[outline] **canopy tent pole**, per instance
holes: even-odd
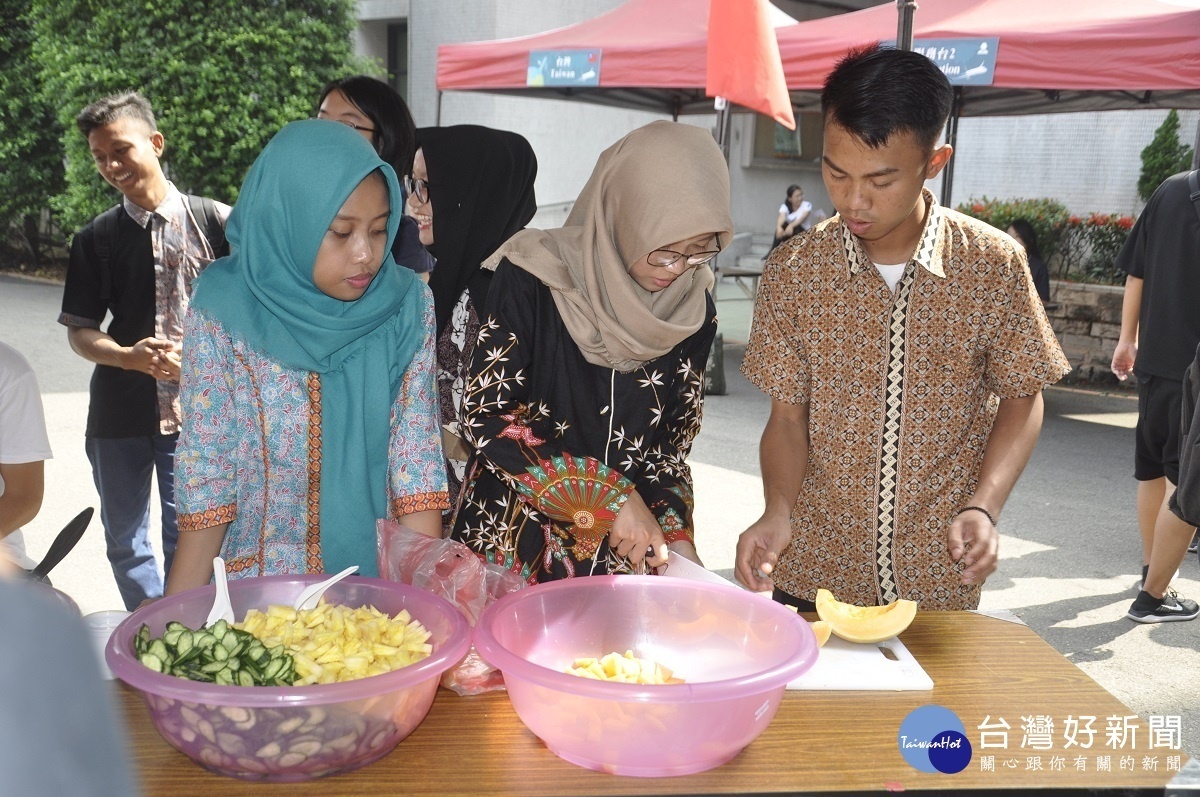
[[[728,391],[724,370],[723,349],[724,345],[723,336],[718,325],[718,331],[712,342],[705,371],[705,393],[712,395],[726,395]],[[727,165],[730,161],[731,109],[732,104],[724,97],[718,96],[713,98],[716,111],[716,124],[714,135],[717,144]],[[720,280],[720,274],[718,270],[714,277]]]
[[[1191,164],[1191,169],[1194,170],[1200,168],[1200,120],[1198,120],[1197,127],[1196,137],[1193,149]]]
[[[725,97],[716,97],[714,102],[716,110],[716,141],[727,164],[730,162],[729,142],[731,131],[731,104]]]
[[[442,90],[438,90],[437,94],[435,114],[435,127],[440,127],[441,123],[443,92]]]
[[[896,42],[897,49],[904,50],[912,50],[913,44],[914,17],[917,6],[916,0],[896,0],[898,15],[898,22]]]

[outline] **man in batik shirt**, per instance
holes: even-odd
[[[823,178],[838,215],[775,249],[765,267],[743,372],[772,398],[772,410],[759,448],[767,507],[762,517],[739,537],[736,575],[752,589],[773,589],[775,599],[810,611],[817,588],[829,588],[839,600],[866,606],[912,598],[924,609],[962,610],[978,607],[981,585],[997,565],[997,522],[1006,499],[1032,452],[1042,422],[1042,389],[1070,370],[1035,292],[1022,249],[1002,231],[938,205],[923,183],[939,174],[952,153],[949,145],[936,146],[954,98],[951,86],[930,59],[910,52],[871,47],[849,53],[829,75],[823,93],[824,133]]]

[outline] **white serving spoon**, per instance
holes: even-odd
[[[311,585],[303,590],[293,604],[293,608],[297,610],[314,609],[316,608],[323,593],[330,587],[358,570],[358,565],[353,565],[324,581]]]
[[[210,626],[222,619],[229,623],[234,622],[234,616],[228,592],[226,570],[224,560],[218,556],[213,559],[214,576],[216,588],[214,602],[207,619],[205,625]]]

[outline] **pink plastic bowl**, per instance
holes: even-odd
[[[214,587],[210,585],[159,600],[133,613],[119,625],[110,638],[104,656],[114,675],[142,693],[156,728],[168,742],[201,765],[217,773],[246,779],[276,781],[300,781],[357,768],[381,758],[417,727],[430,708],[442,673],[457,664],[470,648],[470,627],[458,609],[438,596],[404,584],[371,578],[349,577],[325,592],[326,601],[351,607],[372,606],[393,616],[404,608],[432,633],[433,653],[424,660],[394,672],[343,683],[294,687],[246,687],[205,684],[155,672],[142,665],[133,655],[133,638],[144,622],[156,638],[173,619],[193,628],[203,625],[214,598]],[[271,604],[292,604],[304,587],[324,579],[325,575],[295,575],[230,580],[228,586],[235,617],[240,620],[250,608],[264,609]]]
[[[559,757],[583,767],[623,775],[650,777],[688,774],[713,768],[730,760],[765,729],[776,713],[787,683],[812,667],[819,650],[813,633],[805,620],[780,604],[737,588],[656,576],[605,576],[570,579],[539,585],[508,595],[484,611],[475,629],[475,645],[484,658],[503,672],[510,700],[521,721]],[[628,650],[672,669],[685,684],[645,686],[592,680],[564,673],[577,657],[599,657]]]

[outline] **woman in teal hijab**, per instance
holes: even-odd
[[[211,264],[198,281],[185,326],[181,394],[184,420],[176,455],[176,494],[181,536],[165,594],[209,583],[214,555],[223,556],[230,577],[291,573],[334,572],[355,563],[363,575],[376,575],[375,520],[388,517],[430,535],[440,536],[440,511],[448,506],[436,394],[432,302],[429,290],[412,271],[397,266],[389,252],[401,219],[401,195],[395,173],[353,129],[324,119],[287,124],[270,142],[248,172],[227,228],[232,254]]]

